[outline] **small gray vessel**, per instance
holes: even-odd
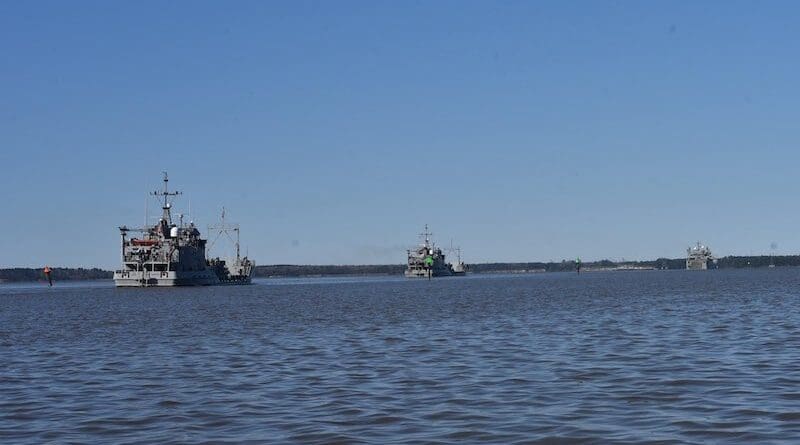
[[[237,235],[236,248],[236,257],[232,262],[218,258],[206,259],[206,239],[202,238],[198,229],[193,222],[185,225],[181,214],[177,223],[172,218],[170,199],[182,193],[168,190],[168,173],[163,172],[163,191],[157,191],[150,194],[163,199],[161,219],[154,226],[139,228],[120,227],[122,256],[122,268],[114,272],[114,282],[117,287],[150,287],[191,286],[233,284],[250,284],[256,263],[246,257],[239,257],[238,226],[225,226],[223,213],[223,225],[214,228],[226,233],[234,229]],[[139,237],[128,237],[131,232],[139,234]]]
[[[461,259],[461,249],[462,248],[458,247],[454,249],[457,254],[457,261],[453,264],[451,266],[452,271],[453,275],[461,276],[459,275],[465,275],[468,267]]]
[[[426,223],[424,233],[420,234],[422,241],[418,247],[407,251],[407,268],[404,275],[409,278],[427,278],[443,276],[450,276],[454,275],[453,266],[445,261],[445,254],[431,240],[431,234]]]

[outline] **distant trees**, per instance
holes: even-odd
[[[259,277],[282,276],[307,276],[330,275],[398,275],[402,274],[406,266],[404,265],[261,265],[255,267],[254,276]]]
[[[773,263],[776,267],[783,266],[800,266],[800,256],[768,256],[732,256],[720,258],[717,263],[719,268],[736,268],[759,267],[766,267]]]
[[[360,275],[402,275],[406,265],[401,263],[392,265],[258,265],[253,273],[257,277],[282,277]],[[478,263],[468,265],[471,273],[520,273],[543,272],[574,272],[577,264],[573,261],[563,260],[559,262]],[[800,266],[800,255],[780,256],[731,256],[719,258],[711,268],[733,268],[766,267],[772,264],[776,266]],[[655,260],[617,262],[607,259],[591,262],[583,262],[581,266],[583,270],[600,269],[612,269],[620,266],[665,269],[685,269],[685,258],[659,258]],[[88,280],[109,279],[113,277],[113,272],[95,268],[52,268],[53,281],[68,280]],[[0,270],[0,282],[45,281],[45,276],[40,268],[10,268]]]
[[[51,268],[51,275],[54,281],[65,280],[85,280],[108,279],[113,278],[113,272],[95,268],[88,269],[82,268]],[[42,269],[24,268],[11,268],[9,269],[0,269],[0,281],[17,282],[46,280]]]

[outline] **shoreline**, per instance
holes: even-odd
[[[385,265],[287,265],[257,265],[252,278],[303,278],[349,276],[391,276],[402,275],[406,265],[402,264]],[[559,262],[497,262],[468,264],[468,274],[531,274],[557,272],[576,272],[575,261],[564,260]],[[685,258],[672,259],[660,258],[655,260],[641,261],[618,261],[604,260],[581,263],[581,272],[672,270],[685,270]],[[714,265],[713,269],[746,268],[800,266],[800,255],[762,256],[737,256],[721,257]],[[54,267],[52,272],[54,281],[83,281],[112,279],[113,271],[96,268],[86,268]],[[0,284],[19,282],[29,282],[46,281],[40,268],[0,268]]]

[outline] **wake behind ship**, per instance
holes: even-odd
[[[193,286],[231,284],[250,284],[255,266],[254,261],[239,255],[238,226],[225,226],[223,210],[223,225],[215,227],[222,233],[235,230],[237,236],[236,247],[236,258],[230,262],[219,258],[207,259],[206,254],[207,240],[202,238],[200,232],[193,222],[184,225],[182,214],[177,224],[173,221],[170,198],[182,193],[168,190],[168,177],[166,171],[163,177],[164,191],[150,193],[163,199],[161,219],[154,226],[141,228],[120,227],[122,254],[122,268],[113,274],[116,287],[146,287]],[[130,232],[140,234],[139,237],[129,237]]]

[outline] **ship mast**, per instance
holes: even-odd
[[[234,243],[236,251],[236,259],[240,260],[240,233],[239,224],[226,224],[225,219],[225,209],[223,206],[221,217],[221,224],[217,225],[208,226],[209,232],[213,231],[217,231],[217,235],[209,246],[209,250],[211,250],[216,242],[220,237],[223,234],[232,242]],[[231,237],[229,231],[232,231],[236,233],[236,240],[234,241]]]
[[[169,202],[169,196],[176,196],[182,194],[180,191],[169,192],[168,187],[168,175],[166,171],[163,172],[163,180],[164,186],[163,191],[157,191],[151,192],[151,195],[160,197],[163,196],[162,217],[167,224],[170,225],[172,224],[170,208],[171,208],[171,204]]]
[[[450,246],[448,250],[447,248],[448,254],[451,254],[455,252],[457,255],[457,262],[461,264],[461,248],[460,246],[456,247],[454,247],[453,240],[451,237]]]
[[[425,224],[425,230],[423,233],[419,234],[420,237],[424,239],[424,244],[425,248],[430,247],[430,238],[432,234],[432,233],[429,232],[428,224]]]

